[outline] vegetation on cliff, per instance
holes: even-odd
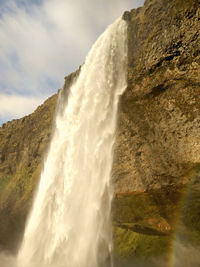
[[[0,128],[0,227],[0,243],[3,248],[15,249],[21,237],[24,227],[25,220],[30,207],[34,189],[36,186],[42,166],[42,158],[49,142],[51,134],[53,114],[55,110],[55,106],[57,95],[55,95],[50,98],[33,113],[32,114],[21,119],[8,122]]]

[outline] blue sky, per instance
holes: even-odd
[[[65,76],[78,68],[83,63],[86,56],[93,43],[104,30],[110,24],[125,11],[143,5],[144,0],[0,0],[0,102],[0,125],[8,120],[22,117],[30,113],[49,96],[55,93],[63,84]]]

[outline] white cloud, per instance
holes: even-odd
[[[144,0],[51,0],[35,1],[41,4],[34,4],[35,0],[28,1],[18,0],[9,0],[1,2],[5,4],[3,9],[0,2],[0,69],[1,76],[0,81],[0,94],[23,95],[31,95],[31,97],[42,97],[53,94],[64,82],[64,76],[77,69],[83,62],[88,51],[94,42],[107,25],[111,23],[126,10],[143,4]]]
[[[13,118],[17,118],[22,117],[32,112],[41,104],[42,104],[45,99],[44,98],[30,97],[15,95],[10,95],[0,94],[0,114],[2,117],[6,117],[8,118],[12,117]]]

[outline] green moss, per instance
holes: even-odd
[[[152,190],[148,192],[135,193],[127,194],[122,194],[115,197],[113,201],[113,221],[120,223],[138,223],[144,226],[154,227],[154,229],[159,229],[157,230],[162,231],[162,224],[164,228],[168,223],[173,230],[175,222],[180,210],[180,205],[185,189],[184,187],[174,188],[168,187],[157,190]]]
[[[192,171],[191,172],[192,179],[182,206],[180,219],[177,231],[178,232],[178,236],[184,241],[191,244],[200,246],[200,164],[197,164],[196,168]]]
[[[35,189],[39,176],[42,162],[43,162],[42,158],[49,142],[52,122],[56,103],[57,95],[55,95],[50,98],[34,112],[32,114],[21,119],[12,121],[5,124],[0,130],[0,210],[0,245],[6,249],[15,249],[24,229],[25,221],[32,202],[33,192]]]
[[[145,258],[154,256],[154,257],[163,255],[167,253],[171,247],[171,236],[146,235],[144,234],[134,232],[130,230],[123,229],[119,227],[115,227],[113,237],[114,235],[114,252],[115,258],[124,259],[136,258],[140,257]]]
[[[182,0],[177,0],[179,1],[175,1],[175,9],[177,13],[177,10],[186,10],[187,8],[191,8],[192,5],[196,3],[196,0],[186,0],[188,1]]]
[[[12,175],[4,175],[6,176],[1,176],[0,179],[0,192],[1,196],[3,193],[6,189],[6,188],[10,181],[12,177]]]
[[[180,206],[180,201],[184,190],[182,187],[178,188],[169,188],[167,187],[162,189],[146,192],[117,195],[113,202],[113,214],[114,228],[113,232],[114,242],[114,254],[117,262],[120,261],[126,261],[130,262],[140,258],[142,259],[152,257],[158,257],[167,256],[171,249],[171,245],[173,241],[173,235],[176,225],[175,220],[179,214]]]
[[[114,220],[118,222],[125,222],[127,223],[132,222],[136,222],[144,219],[144,218],[148,217],[149,213],[154,214],[158,213],[157,212],[156,208],[151,205],[149,200],[149,196],[145,193],[141,194],[132,194],[120,195],[115,198],[113,204],[113,212]],[[147,204],[148,202],[148,209],[146,208]]]

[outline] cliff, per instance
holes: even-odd
[[[200,142],[200,44],[200,0],[146,0],[144,7],[125,12],[123,16],[128,24],[128,87],[121,99],[119,113],[118,129],[115,147],[115,157],[112,176],[115,189],[115,195],[113,203],[113,215],[115,254],[117,261],[131,260],[143,256],[147,257],[165,254],[170,251],[174,233],[176,228],[182,229],[184,224],[184,231],[180,231],[184,238],[196,244],[200,244],[200,223],[198,212],[200,205],[198,199],[199,186]],[[0,243],[2,248],[15,249],[20,241],[27,215],[42,165],[42,158],[47,150],[56,103],[57,94],[49,99],[32,114],[21,119],[6,123],[0,129]],[[71,82],[78,73],[74,73],[66,78],[64,94],[66,95]],[[182,201],[187,191],[192,193],[187,193],[187,202],[182,206]],[[184,216],[178,216],[182,208]]]
[[[113,176],[116,196],[113,204],[115,227],[116,252],[122,259],[128,257],[153,256],[169,253],[172,249],[175,230],[181,235],[184,240],[190,240],[191,244],[200,245],[200,228],[198,211],[199,207],[199,188],[200,138],[200,53],[200,2],[195,0],[188,1],[180,0],[173,1],[169,0],[150,0],[145,2],[144,7],[124,13],[124,17],[127,21],[129,26],[128,35],[129,54],[128,59],[128,87],[121,100],[118,132],[113,170]]]

